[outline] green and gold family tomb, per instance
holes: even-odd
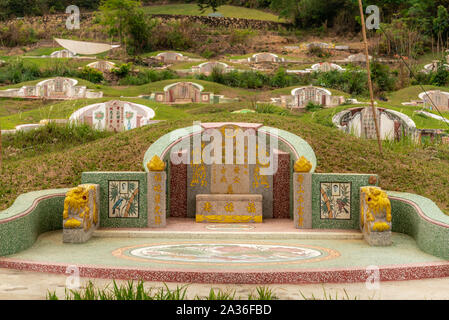
[[[196,226],[205,225],[209,230],[220,230],[220,226],[235,226],[233,230],[239,229],[238,239],[245,239],[245,231],[260,226],[283,225],[288,229],[283,236],[287,240],[315,238],[326,233],[331,238],[341,232],[364,239],[369,251],[384,247],[394,253],[400,245],[397,234],[406,234],[415,240],[417,249],[436,259],[449,260],[449,218],[432,201],[418,195],[386,191],[379,188],[379,178],[376,174],[330,173],[316,173],[317,160],[312,148],[305,140],[289,132],[255,123],[195,123],[189,127],[177,129],[161,137],[149,147],[142,162],[143,170],[138,172],[82,172],[81,185],[68,189],[43,190],[21,195],[10,208],[0,213],[0,256],[14,255],[32,247],[39,235],[50,231],[63,229],[60,244],[70,250],[73,246],[96,245],[93,239],[102,232],[112,236],[116,232],[121,235],[148,230],[154,239],[166,239],[178,223],[189,226],[190,238],[195,238]],[[248,237],[262,236],[264,242],[271,237],[269,233],[260,234],[248,232]],[[333,258],[341,254],[332,249],[326,250]],[[0,258],[0,265],[12,264],[7,258]],[[437,272],[449,273],[449,263]],[[122,257],[122,250],[114,249],[113,255]],[[195,251],[202,245],[196,244]],[[308,251],[318,248],[311,246]]]

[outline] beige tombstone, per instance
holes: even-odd
[[[196,222],[229,223],[262,223],[262,195],[258,194],[200,194],[196,196]]]

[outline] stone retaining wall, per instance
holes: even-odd
[[[163,22],[178,21],[190,23],[199,23],[207,25],[213,28],[251,29],[263,30],[268,29],[277,29],[281,27],[289,28],[290,24],[278,22],[258,20],[234,18],[222,17],[196,16],[161,14],[155,14],[151,16],[159,19]],[[40,23],[47,27],[48,25],[55,26],[64,26],[69,15],[67,14],[54,14],[56,15],[39,16],[29,17],[9,20],[0,24],[0,26],[13,24],[19,21],[23,21],[27,23]],[[86,13],[81,13],[80,20],[81,26],[83,23],[92,23],[94,19],[94,13],[90,12]]]

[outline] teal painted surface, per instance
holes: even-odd
[[[32,246],[35,242],[40,234],[50,231],[62,229],[63,219],[62,217],[64,205],[65,193],[70,189],[53,189],[27,193],[19,196],[11,207],[5,210],[0,212],[0,256],[10,255],[26,249]],[[2,223],[6,219],[17,216],[32,208],[33,203],[38,199],[48,196],[48,199],[40,200],[31,212],[24,216]]]
[[[82,184],[100,184],[100,227],[109,228],[144,228],[148,226],[148,216],[147,195],[148,191],[147,174],[146,172],[82,172]],[[109,217],[109,181],[139,181],[139,206],[139,214],[138,218],[117,218]]]
[[[359,229],[360,213],[360,188],[366,186],[370,186],[369,179],[371,176],[375,176],[377,182],[378,180],[377,175],[371,174],[312,174],[312,227],[315,229]],[[351,196],[350,219],[346,220],[332,219],[321,219],[321,195],[320,186],[322,182],[340,183],[349,182],[351,183]]]
[[[425,252],[441,258],[449,260],[449,216],[445,215],[431,200],[424,197],[412,194],[395,192],[387,192],[391,202],[392,208],[392,231],[408,234],[414,238],[419,248]],[[446,227],[431,222],[421,217],[418,213],[414,206],[408,203],[404,202],[406,200],[411,201],[420,208],[423,213],[428,217],[433,220],[446,225]]]

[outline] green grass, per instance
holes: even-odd
[[[143,281],[138,281],[136,285],[132,279],[125,284],[117,284],[115,280],[110,284],[103,288],[98,288],[90,279],[83,288],[77,290],[71,289],[65,289],[65,300],[188,300],[188,285],[178,286],[172,290],[165,283],[159,288],[152,287],[146,288]],[[226,291],[219,289],[215,289],[211,288],[208,296],[195,296],[194,300],[235,300],[241,298],[235,296],[235,291]],[[256,287],[256,293],[250,293],[247,300],[273,300],[278,298],[269,287]],[[48,291],[46,296],[47,300],[60,300],[56,293]]]
[[[419,94],[423,91],[421,87],[417,85],[415,86],[411,86],[391,93],[387,95],[389,104],[400,106],[404,102],[410,102],[413,100],[419,100]],[[449,91],[449,87],[442,87],[427,85],[422,86],[426,91],[434,90]]]
[[[41,47],[29,51],[24,54],[24,56],[41,56],[46,55],[48,56],[52,54],[53,52],[62,50],[65,48],[61,47]]]
[[[259,10],[240,7],[234,6],[224,5],[219,7],[217,11],[225,17],[240,18],[256,20],[260,20],[280,22],[285,22],[285,20],[281,19],[277,16],[271,13]],[[145,8],[145,12],[152,14],[161,14],[184,15],[190,15],[203,16],[212,13],[211,9],[206,10],[204,13],[200,13],[199,7],[195,4],[171,4],[169,5],[165,5],[149,6]]]
[[[47,69],[52,66],[53,66],[58,63],[63,62],[70,67],[76,68],[85,66],[90,63],[95,61],[97,60],[83,60],[68,58],[57,58],[59,59],[51,58],[25,58],[23,59],[25,67],[26,66],[30,66],[35,65],[39,67],[41,69]]]
[[[419,129],[440,129],[447,130],[448,128],[443,122],[417,114],[413,111],[422,110],[418,107],[408,106],[395,107],[384,103],[380,103],[378,107],[382,107],[394,110],[405,114],[411,118]],[[323,109],[313,112],[306,113],[302,116],[309,121],[311,121],[330,127],[334,127],[332,120],[333,116],[338,113],[344,110],[352,108],[368,106],[370,105],[368,104],[364,105],[345,105],[327,109]]]
[[[78,145],[111,136],[112,132],[96,130],[89,126],[85,125],[76,125],[70,124],[58,125],[54,123],[50,123],[45,126],[39,128],[35,130],[25,132],[21,131],[15,134],[10,134],[2,136],[2,146],[5,150],[5,158],[14,159],[18,160],[23,158],[35,156],[44,153],[63,150]]]
[[[111,100],[110,98],[102,98],[100,99],[88,99],[72,100],[55,103],[50,105],[46,104],[41,100],[37,100],[37,107],[31,110],[21,111],[6,116],[0,117],[1,129],[13,129],[18,125],[22,124],[37,123],[43,119],[68,119],[73,112],[83,107],[88,105]],[[186,113],[179,108],[156,103],[145,99],[133,98],[126,98],[126,101],[132,102],[148,106],[154,110],[156,114],[154,120],[171,120],[188,117]],[[2,102],[0,99],[0,107]]]
[[[304,87],[304,85],[296,85],[294,86],[283,88],[272,90],[269,92],[270,96],[274,97],[278,97],[280,95],[289,95],[293,89],[301,87]],[[349,98],[351,95],[342,91],[334,89],[326,88],[324,88],[330,91],[334,96],[342,96],[346,98]]]
[[[155,51],[146,53],[141,55],[143,57],[154,57],[158,54],[164,52],[175,52],[180,53],[184,56],[191,57],[189,58],[203,59],[201,56],[194,53],[182,51],[166,50],[163,50],[159,51]]]
[[[424,145],[420,146],[406,145],[399,148],[385,146],[383,155],[378,154],[376,141],[362,140],[298,116],[283,116],[272,114],[232,114],[224,111],[210,114],[196,114],[194,119],[204,122],[217,122],[224,121],[261,123],[265,125],[279,128],[296,134],[304,139],[311,145],[317,157],[317,173],[371,173],[380,175],[380,186],[384,189],[418,194],[431,199],[443,210],[449,214],[449,156],[449,145]],[[163,135],[175,129],[192,125],[193,117],[177,120],[165,121],[160,123],[117,134],[60,151],[50,152],[20,160],[4,159],[0,179],[0,210],[9,207],[19,194],[50,188],[64,188],[76,186],[81,182],[81,174],[85,171],[143,171],[141,162],[148,147]]]
[[[184,79],[173,79],[155,82],[139,86],[112,86],[98,85],[82,79],[72,78],[78,80],[78,85],[86,86],[88,88],[97,91],[103,91],[105,97],[136,97],[140,95],[148,95],[156,91],[162,91],[164,87],[170,84],[182,81],[194,82],[203,86],[205,91],[217,94],[224,94],[228,97],[243,97],[254,94],[250,91],[237,88],[233,88],[212,82],[200,80]],[[46,79],[38,79],[40,80],[35,80],[7,86],[0,87],[3,90],[14,88],[19,88],[23,86],[29,86],[34,85]]]

